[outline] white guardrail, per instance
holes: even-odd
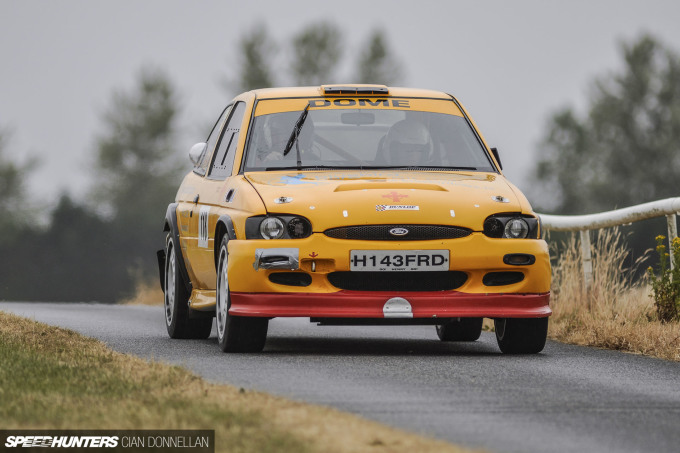
[[[677,236],[676,214],[680,213],[680,197],[665,199],[616,210],[587,215],[575,215],[567,216],[539,214],[543,229],[551,231],[580,231],[581,251],[583,255],[583,267],[585,287],[587,291],[592,280],[592,258],[591,251],[590,230],[599,229],[629,224],[637,221],[664,216],[667,218],[669,246]],[[673,261],[671,256],[671,270],[673,267]]]

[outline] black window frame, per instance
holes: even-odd
[[[231,115],[231,111],[234,103],[230,103],[223,109],[205,141],[206,145],[206,148],[197,165],[194,165],[193,172],[201,176],[205,176],[211,166],[212,158],[214,151],[219,143],[219,139],[222,133],[222,131],[226,122]],[[211,150],[209,145],[210,139],[217,128],[217,138],[215,144]],[[204,162],[208,163],[205,167],[201,166]]]
[[[233,172],[236,153],[236,148],[240,136],[242,123],[246,113],[247,105],[245,101],[237,101],[231,104],[231,110],[223,126],[218,140],[216,144],[206,176],[207,179],[221,181],[229,177]],[[230,130],[235,131],[225,149],[225,159],[228,158],[230,149],[234,149],[232,157],[231,169],[226,174],[214,176],[212,173],[215,165],[215,160],[217,159],[222,143],[225,138],[225,133]],[[239,108],[239,104],[243,106],[243,113],[241,116],[238,126],[229,127],[234,119],[234,116]]]

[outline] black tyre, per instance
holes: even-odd
[[[538,353],[543,350],[546,341],[548,328],[548,317],[543,318],[502,318],[494,320],[495,326],[495,331],[498,344],[502,352],[506,354],[533,354]]]
[[[444,324],[436,326],[437,335],[441,341],[454,342],[454,341],[467,342],[476,341],[480,337],[482,329],[483,318],[456,318]]]
[[[173,238],[170,234],[166,241],[166,251],[164,305],[166,326],[169,336],[176,339],[204,339],[209,337],[212,329],[212,317],[191,318],[191,311],[188,306],[189,294],[180,274],[178,255],[179,251],[176,246]]]
[[[218,261],[216,291],[216,321],[219,348],[225,352],[259,352],[263,350],[266,340],[268,328],[268,318],[241,317],[233,316],[228,313],[231,304],[230,299],[228,272],[228,258],[227,245],[228,239],[225,235],[222,241]]]

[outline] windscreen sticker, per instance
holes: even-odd
[[[356,106],[365,107],[369,106],[374,107],[389,107],[390,105],[394,108],[410,108],[410,104],[409,100],[403,99],[360,99],[340,98],[332,101],[327,99],[319,100],[310,100],[309,104],[311,108],[329,107],[332,105],[336,107],[351,107]]]
[[[210,206],[205,206],[201,207],[199,215],[199,228],[198,243],[198,247],[203,248],[208,248],[209,242],[209,230],[208,226],[209,224],[209,220]]]
[[[462,113],[450,98],[432,98],[390,97],[330,97],[320,98],[316,97],[310,98],[285,98],[263,99],[258,101],[255,112],[256,116],[295,111],[299,112],[308,105],[313,110],[369,109],[407,110],[447,114],[463,117]]]
[[[376,212],[389,211],[419,211],[419,206],[415,205],[376,205]]]

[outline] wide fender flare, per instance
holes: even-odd
[[[192,290],[192,284],[190,279],[188,273],[181,250],[179,230],[177,219],[177,209],[178,203],[170,203],[166,212],[163,231],[167,232],[172,236],[175,247],[179,247],[179,253],[176,253],[177,264],[179,268],[179,273],[186,288],[188,293],[191,294]],[[165,249],[158,251],[159,267],[162,290],[165,290],[165,261],[168,257],[165,257]],[[161,259],[161,253],[163,256]]]
[[[217,270],[219,256],[219,252],[223,236],[227,236],[228,240],[236,239],[236,235],[235,231],[231,217],[227,214],[222,214],[218,219],[216,225],[214,242],[215,266]]]

